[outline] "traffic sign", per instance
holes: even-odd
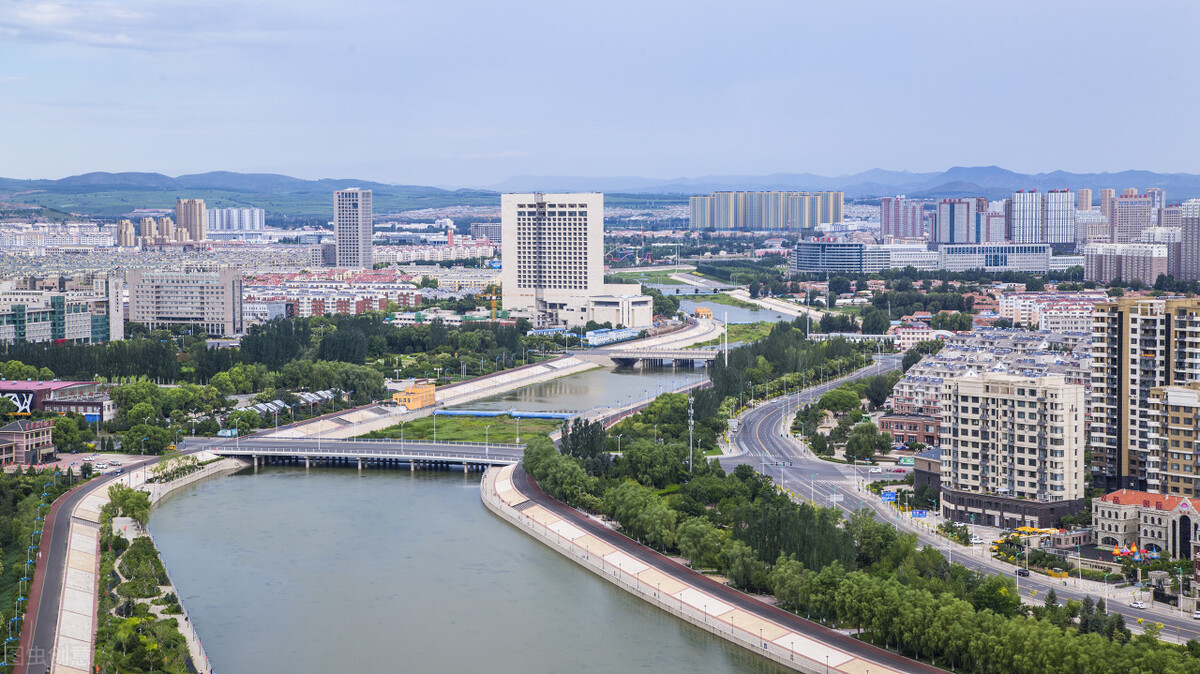
[[[885,502],[896,502],[896,491],[885,491],[881,493],[882,501]]]
[[[914,510],[911,517],[918,518],[923,518],[927,517],[927,510]]]

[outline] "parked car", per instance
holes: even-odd
[[[109,467],[107,463],[101,462],[96,464],[95,463],[94,469],[99,470],[104,470],[108,468]]]
[[[1197,610],[1193,612],[1193,619],[1196,620],[1200,620],[1200,610]]]
[[[1026,577],[1030,576],[1029,570],[1024,568],[1017,568],[1016,571],[1017,576]]]
[[[970,537],[970,542],[972,545],[977,544],[982,544],[983,540],[978,536],[974,535]]]
[[[1148,608],[1147,603],[1140,601],[1133,601],[1128,605],[1132,608],[1139,609],[1144,609]]]

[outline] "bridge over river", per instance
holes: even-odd
[[[640,348],[632,347],[628,348],[608,347],[603,349],[587,350],[571,350],[571,355],[590,360],[597,359],[610,360],[618,366],[630,366],[639,363],[650,366],[662,366],[668,361],[678,365],[690,365],[700,362],[707,364],[715,360],[720,355],[720,349],[714,347],[710,348],[658,348],[652,347]]]
[[[254,466],[273,464],[302,464],[306,466],[354,465],[358,468],[407,465],[410,469],[462,467],[463,472],[480,471],[489,466],[511,465],[520,462],[525,445],[494,443],[432,442],[426,440],[412,441],[401,441],[393,439],[354,439],[346,440],[249,437],[239,439],[212,450],[217,455],[242,458],[252,462]]]

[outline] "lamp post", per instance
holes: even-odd
[[[490,424],[485,426],[485,458],[489,457],[489,438]]]
[[[142,438],[141,439],[141,454],[144,458],[144,446],[145,440],[148,438],[144,437]]]
[[[520,422],[521,418],[518,416],[516,419],[516,436],[515,441],[518,445],[520,442]]]
[[[239,427],[240,419],[235,418],[235,447],[240,449],[240,434]],[[320,437],[318,434],[318,443]]]
[[[401,450],[403,450],[404,444],[404,438],[403,434],[404,430],[404,426],[408,421],[402,421],[400,425],[400,444]]]

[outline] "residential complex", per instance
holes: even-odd
[[[991,372],[957,377],[943,383],[941,391],[942,514],[956,521],[1003,527],[1031,526],[1043,527],[1055,524],[1061,516],[1078,511],[1083,505],[1086,469],[1084,462],[1086,402],[1084,385],[1068,382],[1061,376],[1022,376]]]
[[[799,231],[843,222],[844,194],[839,191],[815,192],[732,192],[716,192],[709,196],[694,196],[690,198],[690,229],[701,231]]]
[[[885,197],[880,200],[880,234],[885,239],[920,239],[924,237],[923,203],[919,201],[909,200],[902,196],[895,197]]]
[[[186,232],[187,238],[183,240],[200,242],[207,240],[207,225],[208,221],[205,202],[201,199],[187,199],[179,198],[176,204],[176,214],[174,226]]]
[[[502,195],[502,293],[504,309],[533,312],[538,327],[572,327],[584,325],[590,320],[628,327],[646,327],[653,323],[653,303],[650,297],[628,291],[629,285],[603,283],[603,195],[598,193],[553,194],[528,193]]]
[[[336,241],[336,263],[338,267],[355,268],[369,268],[373,267],[372,248],[373,225],[372,204],[372,191],[355,188],[336,191],[334,197],[334,229]]]
[[[214,239],[240,239],[261,237],[265,230],[265,211],[260,208],[223,208],[219,209],[208,209],[207,214],[207,237]]]

